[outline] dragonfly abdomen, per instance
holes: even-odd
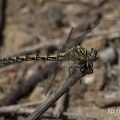
[[[4,58],[0,59],[0,65],[5,64],[9,64],[17,62],[28,61],[38,60],[42,60],[55,61],[64,60],[62,55],[59,59],[58,54],[54,54],[46,55],[48,54],[44,55],[41,55],[33,54],[31,55],[25,55],[17,56],[6,58]]]

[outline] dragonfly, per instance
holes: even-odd
[[[84,48],[80,46],[80,44],[84,39],[86,35],[100,23],[101,22],[97,22],[95,25],[88,30],[84,32],[81,36],[78,37],[73,39],[71,38],[73,30],[73,27],[71,30],[69,34],[65,44],[61,50],[56,54],[46,54],[42,55],[40,54],[32,54],[16,56],[5,58],[0,58],[0,66],[8,64],[17,63],[15,62],[29,61],[38,60],[55,61],[61,61],[60,65],[59,66],[61,65],[63,61],[73,61],[76,63],[72,66],[70,66],[69,71],[69,76],[71,76],[71,70],[72,68],[77,69],[79,68],[80,72],[84,74],[89,74],[93,73],[93,62],[95,62],[96,61],[98,57],[98,53],[96,49],[95,48],[91,48],[91,51],[88,51]],[[52,81],[48,89],[46,93],[47,93],[51,87],[53,83]],[[50,73],[54,73],[55,70],[53,68]],[[54,78],[55,80],[55,77]]]

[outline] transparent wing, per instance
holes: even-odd
[[[66,44],[66,49],[69,49],[77,45],[80,45],[83,40],[84,40],[85,36],[95,28],[100,22],[101,21],[97,21],[94,26],[89,29],[83,33],[83,34],[78,37],[74,39],[69,40],[69,42],[70,43]]]
[[[45,96],[46,95],[55,82],[55,79],[57,75],[57,73],[60,69],[61,65],[62,65],[63,61],[59,61],[58,63],[59,69],[57,66],[57,70],[55,66],[52,66],[54,67],[50,70],[49,75],[50,76],[52,76],[52,80],[51,78],[50,81],[49,85],[46,90],[45,92]],[[65,51],[66,47],[66,46],[69,42],[71,40],[71,36],[72,34],[73,28],[72,28],[68,36],[65,44],[62,49],[57,52],[59,53]]]
[[[45,91],[45,95],[46,95],[55,82],[55,79],[57,75],[57,73],[60,69],[60,65],[61,66],[63,62],[61,61],[57,62],[55,62],[55,64],[51,69],[48,74],[48,79],[50,79],[47,87]],[[51,77],[52,77],[52,78],[51,79]]]

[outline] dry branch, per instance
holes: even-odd
[[[47,77],[49,71],[54,64],[55,69],[57,70],[59,66],[58,66],[57,62],[55,62],[46,66],[45,67],[45,68],[41,70],[39,67],[40,67],[40,63],[39,63],[34,66],[34,70],[32,71],[34,71],[32,75],[27,78],[27,79],[21,81],[25,81],[24,82],[18,85],[15,90],[14,90],[5,97],[1,102],[2,105],[9,105],[14,104],[21,98],[29,94],[34,88],[37,84],[39,82],[45,78],[46,77]],[[46,69],[47,68],[49,69]]]
[[[36,50],[40,50],[42,48],[54,45],[57,46],[61,45],[59,46],[63,45],[63,42],[59,41],[61,40],[57,40],[52,42],[47,42],[41,43],[27,47],[22,48],[13,52],[14,51],[7,53],[5,53],[1,55],[1,58],[7,57],[11,57],[25,54],[36,51]]]
[[[45,102],[42,103],[44,104],[42,104],[30,115],[25,119],[27,120],[36,120],[48,109],[63,95],[68,89],[74,85],[77,81],[81,79],[81,76],[82,78],[85,74],[80,73],[80,71],[78,72],[77,70],[76,76],[73,77],[73,76],[68,79],[61,87],[57,89],[57,91],[50,96]]]

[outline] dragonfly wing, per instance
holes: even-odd
[[[61,64],[62,66],[63,61],[59,61],[58,64],[59,68],[57,70],[55,66],[54,65],[52,69],[49,73],[49,77],[50,76],[52,75],[52,79],[50,79],[50,81],[49,85],[46,90],[45,92],[45,96],[51,88],[55,82],[55,79],[57,75],[56,73],[60,70]],[[72,28],[67,38],[65,45],[64,44],[62,49],[57,52],[59,53],[65,51],[67,47],[67,45],[71,39],[71,35],[72,35],[73,28]]]
[[[71,48],[77,45],[80,45],[83,40],[84,40],[85,36],[95,28],[100,22],[101,21],[97,21],[94,26],[89,29],[83,33],[83,34],[76,38],[69,40],[69,44],[67,44],[66,48]]]
[[[71,28],[71,30],[68,36],[66,41],[61,50],[59,50],[58,54],[60,52],[64,52],[69,49],[70,49],[69,44],[70,43],[73,30],[73,28]]]
[[[60,62],[57,62],[56,66],[52,66],[54,67],[49,71],[49,75],[48,76],[50,79],[50,81],[45,92],[45,94],[46,96],[48,92],[54,84],[55,83],[55,79],[59,70],[60,70],[61,64],[62,66],[63,61],[58,61]],[[52,78],[51,79],[51,77],[52,77]]]
[[[73,38],[74,46],[78,45],[84,40],[85,36],[93,30],[100,22],[101,21],[97,21],[94,26],[89,29],[82,34],[82,35],[74,39]]]

